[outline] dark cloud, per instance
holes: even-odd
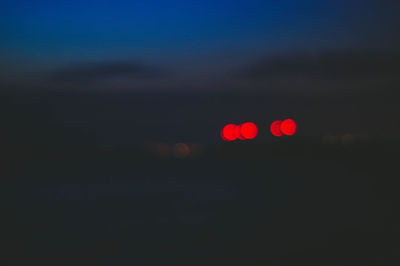
[[[291,79],[326,80],[345,81],[359,81],[382,80],[391,81],[398,80],[400,72],[400,53],[358,52],[328,52],[317,55],[297,54],[271,57],[249,66],[242,70],[241,76],[251,80],[268,80]]]
[[[93,83],[102,82],[107,80],[120,79],[147,80],[152,80],[165,76],[165,71],[160,68],[133,62],[116,62],[111,62],[91,63],[81,64],[70,66],[55,72],[51,77],[53,81],[65,83]]]

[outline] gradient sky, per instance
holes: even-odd
[[[279,55],[302,53],[315,54],[331,51],[392,51],[397,49],[399,42],[396,26],[398,22],[396,8],[400,5],[395,1],[338,0],[331,1],[304,0],[256,1],[210,1],[117,1],[48,1],[44,0],[32,1],[6,0],[0,2],[0,64],[2,71],[0,78],[3,84],[26,84],[59,86],[60,80],[54,81],[53,76],[66,72],[70,74],[78,71],[88,71],[92,74],[100,68],[100,74],[110,69],[111,74],[134,72],[139,68],[154,69],[165,74],[148,78],[126,77],[108,80],[102,84],[125,88],[135,87],[152,88],[162,87],[171,88],[209,88],[228,87],[235,83],[230,80],[229,73],[238,71],[262,58]],[[67,75],[66,79],[73,80],[72,75]]]

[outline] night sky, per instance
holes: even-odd
[[[318,90],[336,89],[351,82],[362,83],[369,74],[367,66],[358,71],[358,75],[349,77],[347,68],[341,69],[344,63],[354,63],[357,68],[361,65],[374,66],[378,68],[393,68],[399,45],[397,11],[400,4],[396,1],[365,1],[359,0],[319,1],[313,0],[297,1],[293,0],[275,1],[140,1],[5,1],[0,2],[0,50],[1,82],[3,86],[54,89],[112,91],[160,91],[206,89],[244,90],[253,89],[268,91],[275,90],[302,90],[309,87]],[[300,69],[310,67],[310,63],[330,77],[341,85],[328,86],[330,81],[320,84],[317,71],[311,70],[306,73],[296,73]],[[338,67],[325,68],[338,56],[346,60]],[[300,76],[304,85],[292,76]],[[380,80],[378,75],[373,81]]]

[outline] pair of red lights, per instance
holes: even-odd
[[[237,139],[245,140],[248,139],[254,139],[258,134],[258,130],[257,125],[251,122],[247,122],[240,125],[233,124],[229,124],[224,127],[221,132],[221,134],[222,138],[226,141],[233,141]]]
[[[270,129],[271,133],[275,136],[280,137],[284,135],[286,135],[290,136],[295,134],[297,129],[297,126],[294,120],[290,119],[287,119],[282,121],[280,120],[275,121],[271,124]]]
[[[238,139],[243,140],[250,139],[254,139],[258,134],[258,129],[257,125],[251,122],[247,122],[240,125],[233,124],[229,124],[224,127],[221,132],[221,135],[224,141],[233,141]],[[296,134],[297,126],[294,120],[290,119],[287,119],[282,121],[280,120],[275,121],[271,124],[270,129],[271,133],[275,136],[280,137],[284,135],[290,136]]]

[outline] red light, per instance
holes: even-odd
[[[275,136],[279,137],[283,136],[283,134],[281,130],[281,127],[282,121],[278,120],[276,121],[275,121],[271,124],[270,129],[271,133]]]
[[[241,130],[241,126],[243,125],[238,125],[237,127],[236,125],[236,130],[235,130],[237,138],[241,140],[245,140],[245,139],[242,135],[240,131]]]
[[[247,122],[243,124],[239,127],[240,136],[244,138],[245,139],[253,139],[257,136],[258,132],[258,128],[257,127],[254,123],[250,122]]]
[[[281,124],[280,129],[283,134],[288,135],[294,135],[297,129],[297,126],[294,120],[290,119],[285,119]]]
[[[237,125],[233,124],[228,124],[222,129],[221,133],[221,137],[226,141],[233,141],[237,139]]]

